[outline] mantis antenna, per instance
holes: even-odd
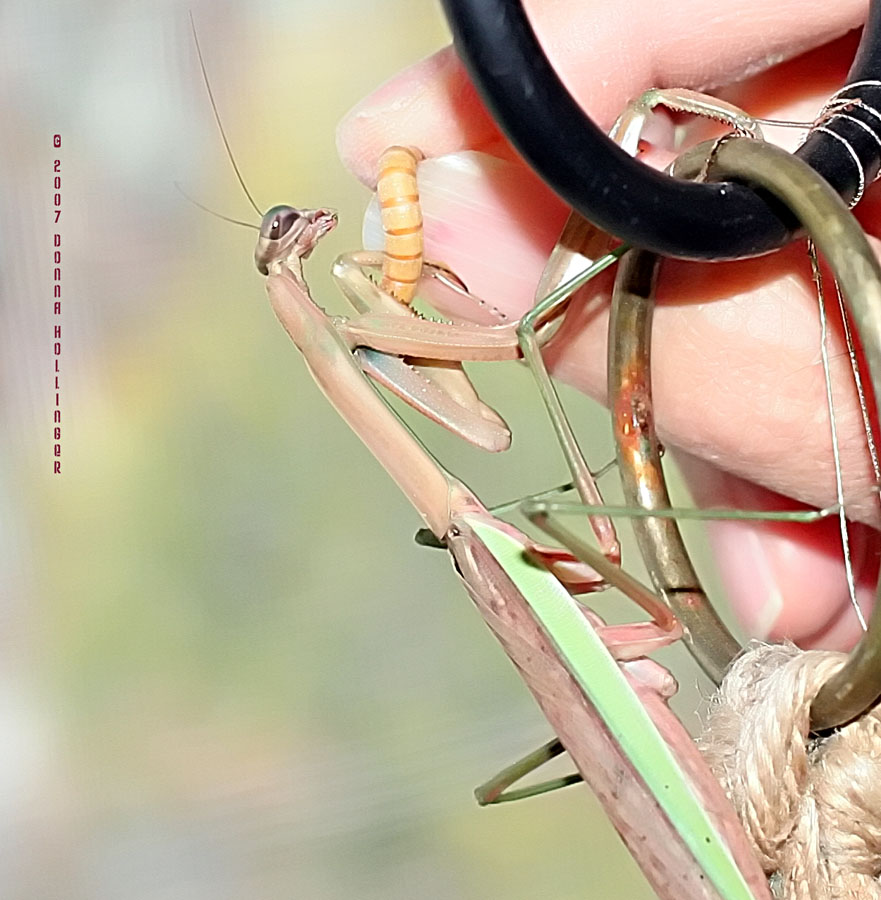
[[[217,124],[229,159],[238,181],[251,205],[262,219],[263,213],[254,200],[245,182],[237,164],[223,127],[208,76],[199,42],[192,11],[190,11],[189,15],[193,37],[204,82],[207,91],[214,116]]]
[[[177,190],[191,203],[209,214],[227,222],[259,231],[259,226],[221,214],[213,210],[191,197],[182,187],[179,182],[175,181],[174,184]]]

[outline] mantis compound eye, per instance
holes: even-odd
[[[300,212],[289,206],[279,206],[272,209],[265,215],[261,227],[261,235],[270,240],[276,241],[287,235],[295,223],[302,217]]]

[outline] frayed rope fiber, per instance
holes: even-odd
[[[844,664],[846,654],[823,651],[802,651],[791,644],[767,645],[754,642],[733,664],[713,701],[700,742],[703,755],[723,786],[755,848],[776,897],[782,900],[881,900],[881,711],[877,707],[852,723],[819,740],[809,736],[810,705],[824,683]]]

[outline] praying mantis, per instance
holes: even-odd
[[[332,210],[275,207],[264,218],[255,256],[276,316],[304,356],[316,383],[408,496],[435,537],[448,547],[465,587],[519,669],[585,778],[592,786],[661,897],[768,897],[765,881],[745,847],[742,833],[691,741],[665,703],[675,688],[671,677],[644,654],[681,636],[681,626],[669,610],[601,553],[580,547],[579,559],[564,550],[543,546],[490,514],[471,491],[435,461],[372,388],[364,374],[376,375],[407,400],[414,394],[404,356],[418,358],[423,379],[426,359],[460,362],[464,358],[515,358],[520,346],[511,326],[494,330],[464,325],[442,326],[416,319],[365,275],[363,268],[382,266],[382,255],[361,251],[340,257],[333,270],[340,287],[361,314],[353,320],[331,319],[312,301],[301,264],[337,220]],[[610,628],[576,605],[570,596],[595,586],[600,579],[620,586],[652,616],[651,622]],[[656,843],[666,849],[660,856],[651,848]],[[444,277],[441,270],[428,268],[433,277]],[[608,266],[620,253],[602,258]],[[447,280],[449,290],[462,287]]]
[[[476,496],[434,459],[375,392],[366,375],[396,390],[404,399],[480,445],[499,450],[506,442],[504,424],[467,387],[456,366],[435,365],[471,359],[512,359],[537,353],[544,328],[577,286],[623,255],[620,247],[600,257],[585,273],[552,292],[524,326],[481,327],[458,324],[441,327],[413,318],[390,293],[375,285],[363,269],[381,267],[384,257],[364,251],[343,255],[333,269],[339,286],[361,314],[353,320],[328,317],[313,300],[303,274],[303,261],[337,222],[333,210],[274,207],[264,218],[255,255],[277,318],[303,354],[317,384],[411,500],[436,539],[447,547],[466,589],[524,677],[584,777],[597,793],[625,840],[661,897],[768,898],[766,882],[720,789],[703,764],[688,735],[665,704],[676,688],[672,677],[645,654],[682,636],[682,625],[659,600],[618,569],[616,541],[602,522],[593,525],[603,553],[579,546],[578,554],[541,544],[489,513]],[[574,603],[572,597],[602,583],[617,584],[651,615],[651,622],[609,627]],[[427,265],[422,268],[447,290],[464,291],[462,284],[442,267]],[[591,477],[578,487],[584,501],[592,503]],[[419,359],[418,373],[403,357]],[[443,379],[452,371],[456,388]]]

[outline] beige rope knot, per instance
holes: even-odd
[[[881,899],[881,715],[878,708],[822,739],[809,738],[810,704],[824,683],[845,662],[845,654],[822,651],[801,651],[792,645],[752,644],[733,664],[712,703],[700,745],[708,763],[721,782],[771,880],[775,896],[787,900]]]

